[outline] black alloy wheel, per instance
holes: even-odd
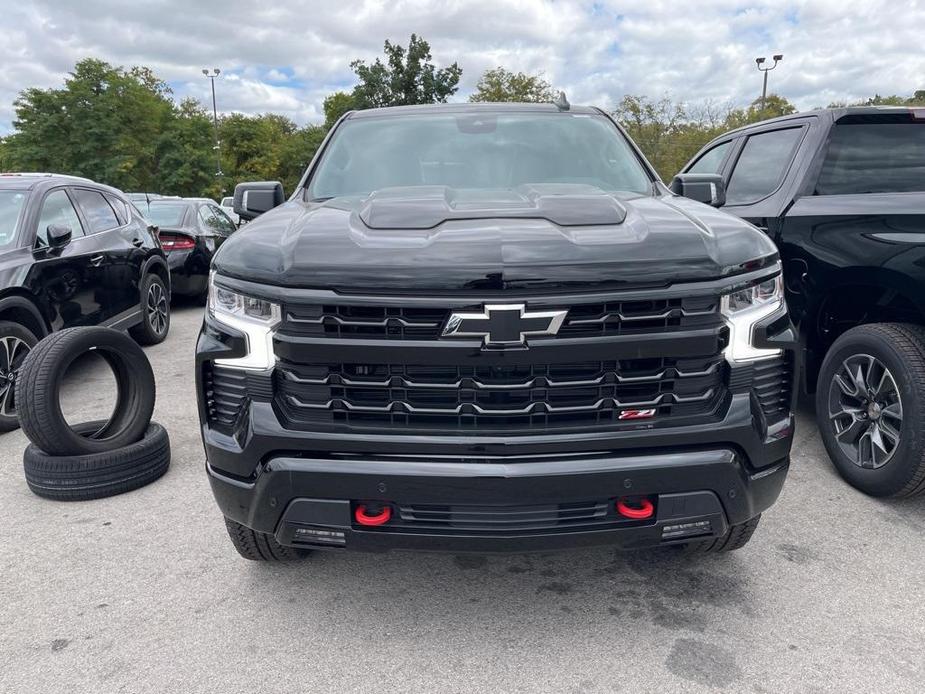
[[[151,282],[148,288],[146,304],[146,318],[151,329],[155,334],[160,335],[165,332],[169,323],[169,302],[163,286],[160,282]]]
[[[836,470],[848,483],[867,494],[879,497],[910,497],[925,492],[925,345],[925,328],[913,324],[881,323],[861,325],[850,329],[837,338],[828,351],[820,369],[816,394],[816,418],[821,438]]]
[[[18,374],[23,362],[37,342],[37,338],[29,331],[15,323],[0,321],[0,432],[9,431],[18,427],[18,422],[15,393]]]
[[[861,468],[877,469],[888,463],[898,448],[902,432],[903,414],[902,400],[895,378],[888,368],[877,358],[868,354],[856,354],[844,359],[829,385],[828,406],[828,417],[835,434],[835,438],[845,455]]]
[[[23,360],[32,347],[22,339],[15,336],[0,337],[0,416],[15,416],[15,378]]]

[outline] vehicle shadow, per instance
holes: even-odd
[[[317,553],[301,564],[281,567],[254,567],[263,589],[279,598],[268,609],[277,610],[281,619],[292,619],[294,609],[318,619],[319,602],[312,600],[310,606],[303,604],[305,588],[332,594],[327,597],[329,617],[363,614],[397,629],[421,629],[417,621],[425,615],[446,615],[459,630],[476,629],[515,636],[518,626],[582,619],[587,626],[636,623],[636,629],[655,625],[674,631],[709,632],[731,612],[739,616],[753,615],[761,601],[761,571],[752,561],[760,552],[744,550],[734,554],[687,556],[672,548],[625,552],[601,548],[549,554],[509,555],[454,555],[393,553],[377,555]]]

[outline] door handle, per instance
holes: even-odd
[[[104,255],[98,255],[90,257],[89,261],[91,265],[95,267],[99,267],[102,263],[104,259]]]

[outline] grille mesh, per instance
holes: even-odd
[[[620,413],[626,409],[655,409],[653,419],[635,421],[635,425],[660,422],[664,419],[711,414],[724,396],[724,365],[718,355],[704,357],[683,360],[664,358],[507,366],[426,366],[395,364],[280,364],[276,371],[277,404],[294,423],[341,423],[357,426],[400,426],[429,429],[463,430],[479,428],[522,429],[593,426],[618,423]]]
[[[527,506],[430,505],[419,504],[400,506],[397,515],[387,530],[404,529],[432,532],[492,534],[541,532],[552,529],[584,528],[605,526],[628,522],[616,516],[611,499],[583,502]]]
[[[342,305],[290,305],[285,307],[282,330],[293,334],[330,338],[363,338],[409,340],[429,340],[439,338],[452,311],[481,311],[480,305],[457,309]],[[580,304],[573,306],[559,332],[558,337],[585,337],[667,331],[719,324],[718,300],[714,297],[686,298]]]

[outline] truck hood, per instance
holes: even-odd
[[[502,190],[461,191],[435,186],[384,189],[367,196],[334,198],[318,204],[292,200],[247,225],[225,242],[213,260],[214,268],[221,274],[255,282],[289,287],[327,289],[348,293],[371,292],[450,292],[513,289],[578,291],[667,285],[676,282],[714,279],[744,271],[743,264],[777,255],[771,240],[748,223],[706,205],[671,195],[610,194],[592,186],[557,184]]]

